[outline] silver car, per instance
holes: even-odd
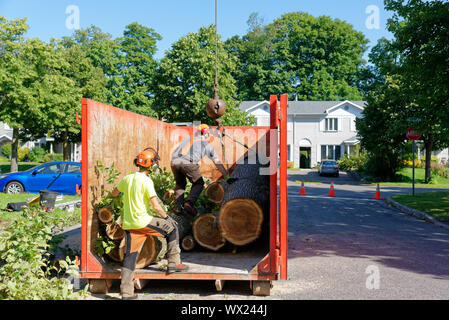
[[[334,175],[335,177],[339,177],[339,170],[337,162],[334,160],[323,160],[320,165],[318,169],[318,172],[320,176],[327,175]]]

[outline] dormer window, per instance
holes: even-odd
[[[338,118],[326,118],[325,121],[325,131],[338,131]]]

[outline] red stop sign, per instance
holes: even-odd
[[[413,128],[409,128],[411,129],[408,129],[406,135],[408,139],[413,140],[418,140],[421,136],[422,135],[418,132],[419,131]]]

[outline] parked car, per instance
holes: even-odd
[[[327,175],[333,175],[337,177],[339,177],[339,170],[338,166],[337,161],[333,160],[323,160],[320,165],[318,169],[318,171],[320,176]]]
[[[0,191],[10,194],[25,192],[36,193],[47,188],[51,184],[48,190],[55,191],[61,194],[73,195],[76,194],[76,185],[81,186],[81,163],[77,162],[70,162],[58,161],[56,162],[51,162],[39,165],[23,172],[0,174]]]

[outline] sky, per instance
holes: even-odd
[[[147,27],[152,28],[164,38],[157,43],[158,50],[154,58],[160,59],[173,43],[190,32],[196,32],[203,26],[214,24],[215,18],[215,0],[59,0],[0,0],[0,16],[4,16],[9,19],[26,17],[30,28],[27,35],[31,38],[37,37],[44,41],[71,35],[76,28],[84,29],[92,25],[100,27],[102,31],[111,34],[113,38],[122,36],[125,26],[133,22],[137,22]],[[370,42],[369,47],[374,46],[379,38],[383,37],[392,38],[386,29],[386,21],[392,14],[384,10],[383,0],[222,0],[218,0],[218,31],[223,41],[235,35],[244,36],[248,30],[247,21],[251,13],[257,12],[267,25],[286,13],[301,11],[317,16],[325,15],[348,22],[358,31],[362,32]],[[370,48],[365,55],[366,60]]]

